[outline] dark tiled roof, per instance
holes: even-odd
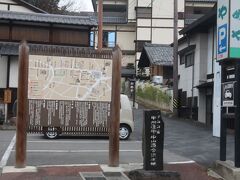
[[[217,16],[217,9],[215,5],[209,13],[208,11],[208,13],[197,20],[196,20],[192,23],[186,27],[184,28],[180,31],[179,32],[180,35],[189,33],[194,32],[205,30],[205,32],[208,28],[208,27],[213,25],[216,24],[216,18],[217,20],[216,14]]]
[[[151,64],[154,65],[171,66],[173,65],[173,48],[170,46],[169,45],[153,44],[146,43],[144,46],[140,59],[138,67],[147,67]]]
[[[34,52],[38,50],[41,52],[42,51],[46,51],[51,50],[52,52],[57,54],[58,52],[63,50],[67,52],[74,51],[84,51],[82,50],[89,51],[89,52],[94,50],[93,49],[88,47],[81,47],[67,46],[53,45],[35,44],[28,44],[30,49],[30,53],[32,51]],[[0,42],[0,55],[16,55],[16,57],[19,53],[19,47],[20,43],[10,42]]]
[[[50,23],[62,24],[75,25],[95,26],[97,26],[97,21],[95,16],[83,15],[78,16],[60,15],[50,14],[30,13],[17,12],[9,11],[0,11],[0,19],[3,20],[9,20],[26,21],[31,22]]]

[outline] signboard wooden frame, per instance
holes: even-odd
[[[111,79],[112,77],[112,51],[104,51],[100,53],[94,50],[88,51],[82,48],[77,48],[63,49],[61,48],[48,46],[44,48],[30,48],[29,65],[29,89],[28,93],[29,101],[29,121],[28,132],[35,133],[41,133],[45,130],[44,127],[57,127],[61,133],[87,135],[108,135],[109,131],[108,129],[111,118],[111,91],[104,93],[109,97],[105,100],[103,99],[99,101],[97,96],[95,99],[90,96],[90,98],[76,100],[75,96],[63,98],[53,94],[48,95],[48,90],[52,91],[57,87],[61,89],[56,93],[63,93],[68,89],[68,85],[79,87],[74,90],[80,91],[81,87],[89,87],[88,90],[95,91],[100,91],[101,87],[94,84],[94,78],[90,79],[89,80],[95,88],[85,81],[83,76],[93,77],[97,78],[104,77],[111,72]],[[69,78],[61,83],[65,82],[69,83],[60,87],[54,79],[57,75],[61,75],[62,72],[65,78],[67,75]],[[94,70],[88,71],[87,68],[92,68],[97,66],[99,69],[95,71]],[[106,83],[103,79],[96,80],[102,84]],[[112,84],[110,82],[107,86],[111,89]],[[84,72],[78,74],[84,66]],[[71,70],[65,70],[71,67],[75,67]],[[46,91],[42,91],[43,87],[48,89]],[[76,78],[70,78],[71,76],[76,76]],[[37,80],[35,76],[39,76]],[[48,80],[52,78],[51,82]],[[84,62],[88,62],[85,65]],[[49,67],[52,70],[48,70]]]

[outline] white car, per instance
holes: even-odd
[[[120,116],[120,120],[119,139],[122,140],[127,140],[130,136],[134,129],[134,125],[132,108],[128,96],[126,95],[121,94],[120,103],[121,103]],[[44,132],[43,130],[44,137],[48,138],[49,139],[53,139],[58,138],[58,137],[61,133],[59,132],[61,132],[60,128],[54,127],[44,127]],[[68,132],[67,134],[69,134]]]
[[[120,123],[119,138],[122,140],[127,140],[132,132],[133,132],[134,128],[134,124],[133,117],[132,107],[129,100],[128,96],[126,95],[121,94],[121,101],[120,118]]]

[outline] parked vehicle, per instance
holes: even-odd
[[[127,140],[130,136],[134,129],[134,123],[132,109],[128,96],[126,95],[121,94],[121,98],[120,99],[121,103],[120,116],[120,123],[119,136],[120,140]],[[60,134],[61,136],[61,129],[58,127],[44,127],[44,137],[50,139],[54,139],[59,137]]]
[[[153,76],[152,81],[155,85],[158,85],[163,83],[163,77],[161,76]]]

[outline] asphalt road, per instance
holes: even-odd
[[[56,140],[50,140],[44,139],[42,135],[34,134],[29,134],[27,140],[27,165],[39,166],[40,165],[50,165],[73,164],[108,164],[108,138],[84,137],[76,137],[64,136]],[[164,157],[165,162],[179,162],[193,160],[208,167],[216,160],[219,159],[219,138],[213,137],[211,130],[197,126],[195,124],[188,121],[176,120],[164,117],[165,125],[165,138],[164,142],[165,146]],[[120,146],[120,164],[138,163],[143,163],[141,148],[143,113],[143,109],[134,110],[135,126],[135,130],[128,141],[121,141]],[[7,159],[6,165],[11,166],[15,165],[15,147],[13,146],[7,154],[7,148],[8,150],[14,135],[14,131],[0,131],[0,155],[6,159],[6,154],[11,155]],[[233,150],[234,148],[234,139],[232,135],[228,135],[227,155],[228,154],[227,159],[233,160],[234,156]]]

